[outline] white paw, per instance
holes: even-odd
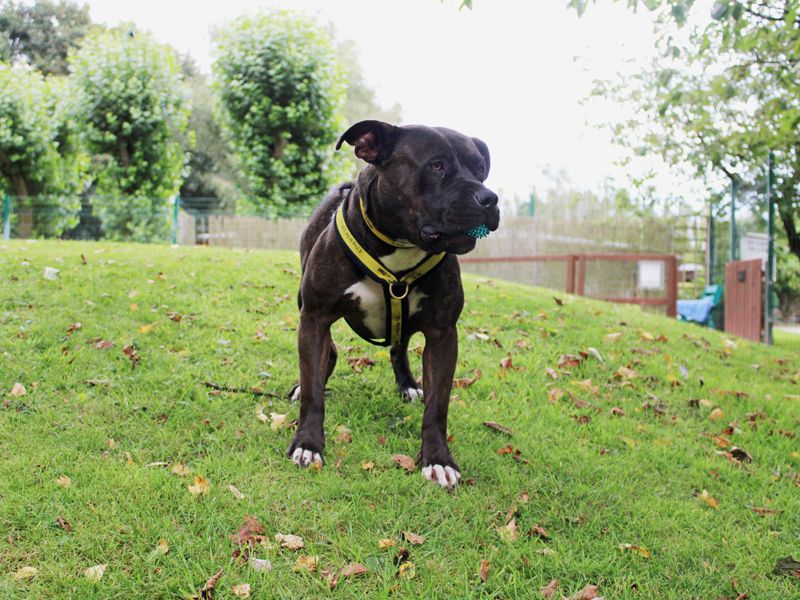
[[[412,387],[401,390],[401,394],[403,398],[407,401],[413,401],[418,399],[421,401],[423,398],[423,390],[418,387]]]
[[[314,464],[321,467],[323,463],[321,455],[310,450],[305,450],[302,448],[297,448],[293,453],[292,460],[297,466],[304,467]]]
[[[300,397],[300,387],[298,384],[291,393],[290,396],[290,401],[293,402],[299,401]]]
[[[461,474],[456,470],[449,466],[443,467],[439,464],[423,467],[421,472],[424,478],[433,482],[446,489],[452,489],[457,486],[461,478]]]

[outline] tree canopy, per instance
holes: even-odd
[[[331,184],[343,175],[343,159],[333,153],[334,144],[344,125],[341,115],[345,94],[343,75],[330,34],[308,17],[292,12],[264,12],[238,18],[219,34],[214,71],[222,126],[233,147],[242,179],[246,182],[245,198],[238,205],[248,211],[266,216],[284,216],[301,213],[318,202]]]

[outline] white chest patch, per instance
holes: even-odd
[[[410,269],[422,261],[426,254],[423,250],[415,247],[406,249],[397,249],[389,254],[385,255],[379,257],[381,262],[390,270],[396,273]]]
[[[384,298],[382,285],[370,278],[366,277],[344,290],[346,294],[351,295],[358,303],[364,314],[363,322],[371,333],[373,338],[384,338],[386,334],[386,304]],[[409,317],[413,315],[420,310],[420,301],[427,296],[416,289],[412,289],[409,295]]]

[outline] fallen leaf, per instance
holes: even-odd
[[[71,335],[75,330],[81,329],[83,323],[79,322],[75,322],[68,327],[66,331],[67,335]]]
[[[161,554],[164,555],[168,553],[170,549],[169,544],[167,540],[162,538],[158,542],[156,547],[156,551]]]
[[[62,475],[56,479],[56,484],[63,488],[67,488],[71,486],[71,480],[68,476]]]
[[[43,277],[48,280],[56,280],[60,271],[60,270],[55,268],[49,267],[44,267]]]
[[[13,387],[12,386],[11,395],[15,397],[19,397],[23,396],[27,394],[27,390],[23,384],[16,382]]]
[[[548,390],[548,400],[551,404],[555,404],[564,397],[565,393],[563,389],[556,387]]]
[[[294,565],[293,564],[292,570],[296,572],[301,571],[313,572],[317,569],[319,558],[318,556],[312,556],[302,555],[298,557],[298,558]]]
[[[540,588],[540,593],[542,597],[547,600],[552,598],[556,591],[558,587],[558,579],[553,579],[547,586]]]
[[[547,376],[551,378],[553,380],[557,380],[559,379],[559,375],[557,371],[549,367],[545,369]]]
[[[282,547],[292,550],[296,550],[300,549],[304,547],[304,541],[302,537],[290,534],[279,534],[281,533],[275,535],[275,540],[280,543]]]
[[[361,466],[362,470],[366,470],[368,471],[373,470],[375,465],[373,461],[362,461]]]
[[[114,345],[112,341],[108,340],[104,340],[102,339],[100,340],[94,344],[94,349],[101,350],[105,350],[110,348]]]
[[[543,539],[549,539],[550,535],[545,528],[538,524],[536,524],[525,534],[529,537],[537,537]]]
[[[15,580],[19,581],[23,581],[34,577],[38,574],[38,569],[34,567],[30,566],[24,566],[17,570],[14,575]]]
[[[367,567],[360,563],[349,563],[341,572],[341,576],[344,577],[359,576],[367,573],[369,570]]]
[[[187,476],[191,474],[191,470],[186,466],[180,463],[174,463],[171,468],[171,472],[175,475],[183,477],[183,476]]]
[[[416,545],[422,545],[426,539],[425,536],[419,535],[409,531],[404,531],[403,534],[404,539],[410,543]]]
[[[641,546],[634,545],[627,543],[618,545],[619,551],[629,551],[634,552],[639,554],[645,558],[651,558],[651,554],[645,547]]]
[[[229,483],[228,488],[237,500],[241,500],[245,498],[245,495],[240,492],[236,487]]]
[[[633,370],[625,366],[621,366],[615,373],[615,377],[628,380],[637,377],[637,373]]]
[[[248,565],[254,570],[258,572],[267,572],[272,570],[272,566],[270,561],[266,559],[261,559],[250,556],[248,559]]]
[[[594,585],[587,585],[581,590],[569,598],[568,600],[600,600],[599,591],[598,587]]]
[[[508,435],[513,437],[513,432],[510,428],[495,422],[487,421],[482,424],[487,427]]]
[[[404,469],[409,472],[414,472],[416,467],[414,459],[406,455],[400,454],[396,454],[392,456],[392,460],[400,467]]]
[[[379,549],[383,550],[386,549],[393,547],[396,543],[396,541],[392,539],[380,539],[378,542]]]
[[[132,368],[135,368],[140,360],[140,358],[134,347],[131,345],[124,347],[122,351],[125,355],[130,360],[132,364]]]
[[[252,515],[245,517],[243,524],[238,529],[236,534],[231,535],[230,539],[233,544],[237,545],[237,550],[232,554],[236,558],[241,558],[246,561],[250,556],[250,553],[255,545],[263,541],[265,531],[263,526],[256,517]]]
[[[199,596],[194,597],[202,600],[212,599],[215,587],[223,572],[223,569],[220,569],[219,571],[210,578],[209,578],[200,591]]]
[[[763,507],[757,507],[748,505],[747,508],[759,515],[779,514],[784,511],[781,509],[774,509]]]
[[[612,407],[610,411],[610,413],[614,416],[625,416],[625,414],[624,410],[620,407]]]
[[[201,476],[194,476],[194,483],[188,486],[190,493],[196,496],[201,496],[207,493],[210,489],[211,485],[208,480]]]
[[[247,583],[241,583],[236,585],[232,586],[231,590],[234,595],[239,598],[245,599],[250,598],[251,586]]]
[[[700,495],[700,499],[707,505],[712,508],[717,509],[719,505],[719,501],[710,495],[705,488]]]
[[[365,367],[370,367],[374,365],[375,361],[368,357],[363,356],[361,357],[351,357],[347,358],[347,361],[355,372],[361,373]]]
[[[453,388],[466,388],[472,385],[481,378],[482,372],[478,369],[473,370],[474,377],[470,378],[458,378],[453,380]]]
[[[400,565],[398,572],[398,577],[405,579],[413,579],[416,574],[416,569],[414,563],[410,562],[405,562]]]
[[[501,539],[508,542],[515,541],[519,538],[518,526],[516,522],[516,518],[512,518],[502,527],[498,528]]]
[[[490,568],[490,561],[484,559],[480,561],[479,568],[479,573],[481,580],[485,583],[488,579],[489,572]]]
[[[597,349],[593,347],[588,347],[586,351],[597,360],[602,364],[605,364],[605,360]]]
[[[571,354],[562,354],[558,360],[558,368],[571,368],[577,366],[582,362],[582,357]]]
[[[604,336],[605,340],[612,343],[616,342],[620,339],[623,334],[620,332],[613,332],[615,333],[610,333]]]
[[[73,528],[71,524],[63,519],[61,516],[57,516],[56,523],[64,530],[68,532],[72,532]]]
[[[87,568],[84,572],[84,576],[90,581],[95,582],[99,582],[102,578],[107,567],[107,564],[100,564],[95,566]]]
[[[141,325],[139,328],[139,332],[143,334],[149,334],[156,324],[157,323],[153,323],[151,324]]]
[[[723,410],[719,408],[715,408],[709,413],[708,418],[708,419],[712,421],[716,421],[720,420],[724,418],[724,412]]]
[[[335,440],[336,442],[346,444],[352,443],[352,439],[353,440],[351,431],[346,426],[342,425],[337,425],[336,430],[337,434]]]
[[[270,412],[270,419],[271,423],[270,426],[272,431],[277,431],[283,428],[287,428],[288,424],[288,419],[286,414],[282,414]],[[259,414],[259,420],[261,417]]]

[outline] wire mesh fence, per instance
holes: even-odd
[[[297,250],[306,218],[274,219],[238,214],[235,206],[216,198],[113,198],[92,196],[80,198],[49,197],[17,198],[6,196],[3,210],[5,239],[30,238],[50,238],[92,240],[122,240],[190,245]],[[481,242],[469,256],[477,258],[609,253],[614,254],[656,253],[678,255],[679,262],[693,267],[680,273],[680,297],[697,297],[701,292],[705,279],[707,222],[694,214],[678,218],[613,217],[603,218],[567,214],[560,218],[552,216],[508,217],[502,220],[500,229]],[[464,271],[560,290],[568,288],[564,265],[556,262],[496,262],[463,264]],[[586,273],[587,294],[597,296],[619,296],[642,297],[652,293],[639,288],[637,264],[624,262],[599,262],[591,264]],[[714,227],[721,228],[726,224],[717,220]]]

